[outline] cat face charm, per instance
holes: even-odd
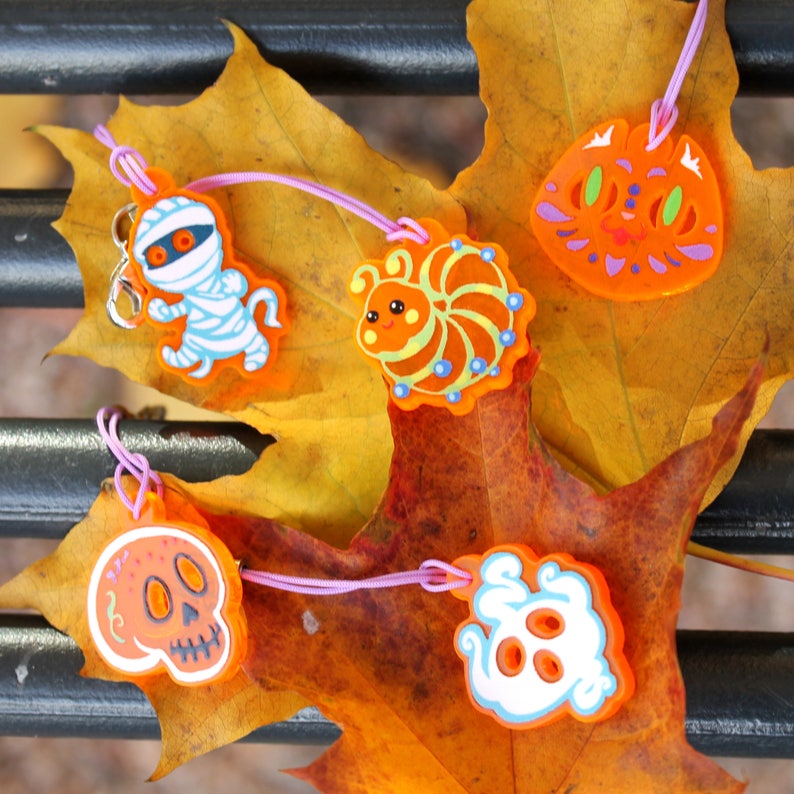
[[[650,300],[683,292],[705,281],[715,272],[722,255],[724,230],[722,209],[717,178],[702,148],[690,137],[684,134],[675,145],[668,135],[656,149],[647,152],[649,125],[645,124],[632,130],[626,120],[616,119],[597,126],[578,139],[559,160],[541,185],[531,209],[531,226],[545,253],[573,280],[596,295],[620,301]]]

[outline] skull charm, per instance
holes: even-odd
[[[130,529],[114,539],[103,550],[92,571],[88,589],[87,608],[90,631],[97,649],[106,663],[119,672],[135,676],[167,672],[175,682],[185,685],[202,685],[232,677],[238,670],[247,642],[246,624],[241,609],[242,586],[234,559],[218,538],[198,526],[160,522]]]
[[[634,692],[634,678],[623,653],[623,627],[610,601],[606,583],[600,571],[565,554],[555,554],[539,559],[528,547],[516,544],[496,547],[483,556],[467,556],[455,561],[455,565],[473,572],[473,584],[452,594],[469,602],[471,616],[458,627],[455,639],[456,651],[465,664],[468,693],[474,707],[510,729],[523,729],[548,724],[566,713],[583,722],[603,720],[612,715]]]

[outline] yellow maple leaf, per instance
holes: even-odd
[[[85,312],[76,328],[54,352],[87,357],[194,405],[225,412],[277,437],[279,441],[245,477],[210,486],[220,501],[234,504],[244,494],[249,509],[341,542],[364,522],[385,486],[391,441],[385,410],[387,396],[381,381],[358,352],[352,337],[356,307],[346,294],[350,274],[361,260],[382,255],[391,245],[381,231],[335,205],[280,185],[241,185],[212,192],[232,226],[236,254],[263,275],[278,280],[287,293],[291,330],[283,339],[269,380],[242,380],[226,370],[209,386],[194,386],[159,367],[154,354],[159,332],[145,324],[131,332],[116,327],[107,319],[105,307],[110,276],[119,256],[109,232],[114,214],[130,200],[129,193],[108,171],[109,150],[87,133],[48,126],[39,130],[61,149],[75,170],[74,186],[67,208],[56,226],[73,246],[85,283]],[[150,165],[170,170],[179,186],[214,173],[251,170],[283,172],[331,186],[368,203],[390,218],[431,213],[451,229],[465,231],[465,214],[453,199],[370,149],[359,134],[318,103],[282,71],[267,64],[240,30],[230,25],[236,48],[218,82],[195,100],[179,107],[141,107],[124,100],[108,126],[118,142],[138,148]]]
[[[618,303],[588,294],[554,266],[540,247],[530,228],[530,206],[544,178],[573,141],[600,122],[623,117],[633,126],[649,121],[651,102],[662,96],[672,74],[695,11],[695,4],[649,0],[587,4],[572,0],[550,3],[539,0],[474,0],[468,11],[468,33],[479,59],[482,97],[489,111],[484,150],[477,163],[459,175],[450,192],[466,206],[479,233],[503,243],[521,282],[536,295],[539,310],[529,330],[544,359],[533,390],[533,418],[545,440],[567,467],[603,491],[634,480],[676,448],[702,435],[720,406],[738,389],[751,365],[769,339],[769,362],[753,415],[744,430],[740,452],[714,482],[706,499],[713,498],[731,475],[749,434],[794,366],[794,338],[791,321],[791,293],[786,285],[794,259],[794,169],[756,171],[732,134],[729,112],[739,82],[724,22],[724,3],[712,2],[701,44],[677,102],[680,115],[671,137],[687,133],[705,148],[720,181],[726,225],[725,252],[716,274],[691,292],[656,301]]]

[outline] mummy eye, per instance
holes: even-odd
[[[405,305],[403,301],[399,300],[395,300],[390,303],[389,307],[390,313],[397,315],[403,313],[405,309]]]
[[[379,318],[379,314],[375,311],[371,310],[366,313],[366,318],[369,323],[376,323]]]
[[[168,256],[166,249],[162,246],[158,245],[153,245],[146,249],[145,255],[147,263],[152,267],[159,267],[163,265],[167,262]]]
[[[175,250],[180,253],[185,253],[191,250],[195,244],[195,238],[191,231],[187,229],[182,229],[173,234],[171,242]]]

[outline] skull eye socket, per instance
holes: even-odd
[[[161,623],[169,619],[173,611],[173,602],[170,591],[166,583],[158,577],[151,575],[145,580],[144,587],[144,604],[146,613],[150,620],[157,623]]]
[[[544,639],[550,639],[558,636],[564,632],[565,628],[565,624],[562,615],[553,609],[546,608],[536,610],[528,615],[526,619],[526,625],[529,632],[535,636]]]
[[[171,241],[174,248],[178,253],[185,253],[191,250],[195,244],[195,238],[191,231],[187,229],[181,229],[174,233]]]
[[[147,264],[153,267],[159,267],[166,264],[168,257],[166,249],[162,246],[158,245],[151,245],[146,250],[145,255]]]
[[[206,576],[202,567],[189,556],[183,553],[178,553],[174,559],[174,567],[179,579],[186,588],[195,595],[200,596],[206,594],[208,588],[208,584]]]
[[[556,683],[563,677],[564,673],[562,662],[558,656],[552,652],[547,650],[538,650],[533,657],[533,665],[537,673],[542,680],[548,683]]]

